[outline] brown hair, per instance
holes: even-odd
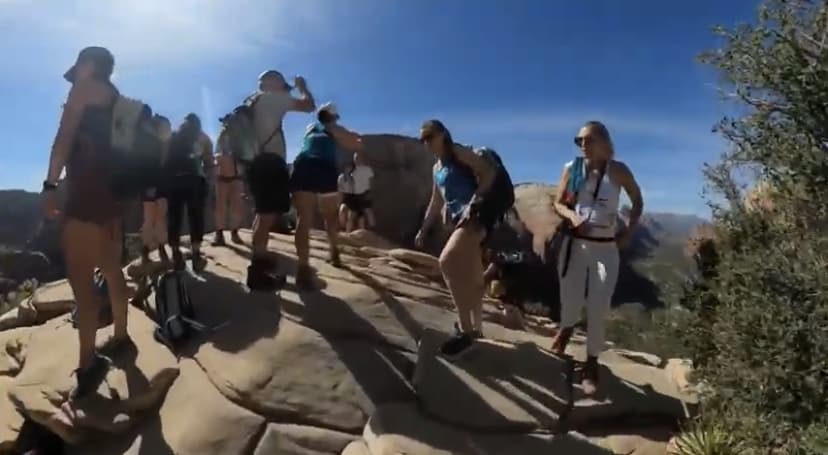
[[[596,133],[600,138],[606,142],[609,148],[610,152],[610,158],[614,158],[615,154],[614,146],[609,132],[606,126],[602,122],[594,120],[586,122],[583,127],[588,128]]]
[[[447,159],[454,159],[454,142],[450,132],[441,121],[435,119],[431,119],[424,122],[421,127],[420,141],[424,141],[428,135],[439,133],[443,135],[443,142],[442,140],[444,150],[443,153]]]

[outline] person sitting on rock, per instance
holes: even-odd
[[[216,231],[213,246],[225,246],[224,230],[230,229],[232,242],[238,244],[243,243],[239,235],[238,230],[241,226],[244,208],[243,194],[244,190],[239,169],[230,149],[224,122],[216,144],[216,159],[217,167],[215,203],[215,221]]]
[[[623,162],[614,160],[614,148],[607,128],[600,122],[590,121],[583,126],[574,141],[584,155],[566,164],[556,190],[554,208],[567,224],[558,263],[561,309],[561,327],[553,342],[553,351],[562,356],[585,305],[587,316],[587,360],[584,366],[582,386],[587,394],[595,393],[598,384],[598,357],[604,346],[606,322],[619,273],[619,249],[629,244],[643,209],[643,199],[638,185],[631,171]],[[626,229],[618,235],[616,231],[620,192],[623,187],[633,204]]]
[[[76,384],[70,395],[70,399],[80,399],[94,391],[107,372],[109,361],[96,351],[96,335],[101,297],[97,293],[93,280],[93,272],[98,266],[108,285],[109,299],[112,308],[114,336],[103,348],[113,353],[132,344],[127,329],[128,290],[121,266],[121,237],[123,206],[112,191],[106,165],[99,157],[109,152],[113,105],[119,93],[111,81],[114,65],[114,57],[106,48],[89,46],[81,51],[75,64],[64,74],[64,78],[72,84],[63,111],[51,154],[46,178],[43,184],[44,212],[47,219],[56,219],[59,215],[56,189],[59,178],[65,166],[67,190],[63,220],[62,241],[68,279],[76,301],[79,344],[79,363],[76,372]]]
[[[449,358],[458,358],[474,346],[475,339],[482,337],[482,300],[485,290],[482,257],[482,244],[487,237],[500,214],[480,209],[483,197],[492,185],[496,176],[496,169],[485,159],[470,148],[455,144],[448,129],[439,120],[428,120],[421,126],[420,139],[437,158],[433,171],[433,183],[432,194],[422,226],[414,239],[418,247],[422,247],[425,237],[441,210],[445,208],[444,215],[449,217],[454,229],[439,257],[441,271],[457,308],[459,321],[458,333],[441,347],[442,354]]]
[[[208,137],[202,132],[200,120],[196,114],[190,112],[172,138],[164,165],[165,185],[168,204],[168,241],[172,250],[174,267],[178,270],[183,270],[185,266],[184,260],[180,247],[180,240],[183,221],[183,212],[186,206],[188,218],[193,270],[199,272],[207,264],[201,253],[201,245],[204,233],[205,217],[208,190],[207,173],[211,171],[213,166],[212,144]]]
[[[141,232],[143,246],[141,254],[142,262],[147,265],[150,261],[149,255],[152,250],[157,248],[162,263],[170,263],[165,247],[167,240],[167,228],[166,224],[167,210],[167,201],[159,181],[159,186],[148,189],[143,198],[143,221]],[[157,115],[152,118],[158,135],[163,143],[162,163],[172,134],[170,120],[163,116]]]
[[[340,207],[340,222],[347,232],[351,232],[356,226],[360,229],[373,228],[375,221],[370,198],[371,179],[374,175],[372,168],[366,164],[363,154],[355,153],[353,163],[349,170],[341,174],[338,181],[339,190],[342,195],[342,203]]]
[[[309,235],[317,202],[324,221],[330,245],[330,263],[337,267],[341,266],[338,245],[338,211],[340,196],[337,186],[337,176],[338,150],[354,152],[363,147],[361,137],[338,124],[339,114],[335,104],[327,103],[318,110],[316,123],[309,125],[300,152],[294,161],[290,181],[293,194],[293,201],[297,214],[297,222],[294,235],[298,261],[296,284],[301,289],[311,289],[313,285],[313,273],[309,263]]]

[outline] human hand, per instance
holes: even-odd
[[[616,238],[616,242],[619,249],[624,250],[628,248],[631,244],[633,238],[632,231],[628,229],[624,229]]]
[[[306,83],[305,79],[301,76],[295,76],[294,79],[294,86],[295,86],[297,90],[304,91],[307,89]]]

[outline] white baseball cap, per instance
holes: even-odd
[[[319,107],[318,111],[320,112],[325,111],[329,113],[331,115],[337,118],[341,117],[340,116],[337,106],[333,103],[332,102],[328,102]]]

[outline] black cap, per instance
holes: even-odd
[[[94,46],[90,46],[81,50],[74,65],[68,69],[64,75],[64,79],[70,82],[74,83],[76,67],[80,63],[87,61],[93,61],[100,72],[110,76],[114,68],[114,57],[110,51],[104,47]]]

